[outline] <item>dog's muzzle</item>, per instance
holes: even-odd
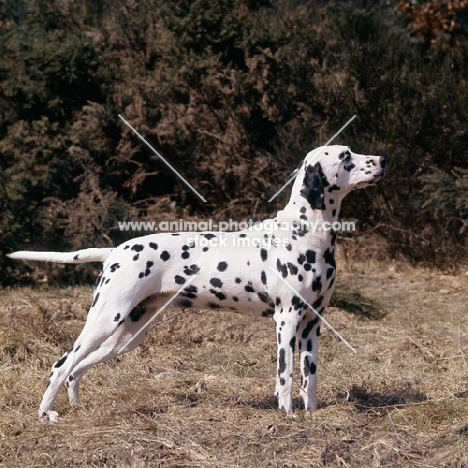
[[[375,184],[376,184],[380,183],[383,178],[385,174],[385,159],[384,157],[380,157],[379,161],[380,165],[380,173],[375,176],[373,182]]]

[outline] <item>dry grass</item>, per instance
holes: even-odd
[[[161,315],[149,339],[140,349],[89,371],[82,384],[83,409],[69,409],[64,389],[55,404],[62,417],[58,424],[40,423],[36,415],[51,363],[70,345],[81,328],[90,302],[90,288],[30,290],[24,289],[0,293],[0,401],[2,412],[0,427],[0,465],[6,467],[55,466],[140,467],[151,466],[178,467],[307,467],[315,466],[373,467],[381,466],[468,467],[468,323],[466,319],[468,276],[447,276],[440,273],[391,264],[351,263],[342,260],[336,305],[350,309],[329,308],[328,318],[359,352],[354,356],[328,329],[323,330],[319,363],[319,410],[312,414],[297,408],[293,419],[278,411],[273,397],[275,369],[274,323],[271,319],[249,319],[235,314],[212,311],[179,313],[176,309]]]

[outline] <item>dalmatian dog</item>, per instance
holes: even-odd
[[[347,146],[325,146],[310,152],[298,167],[289,202],[274,218],[243,231],[233,232],[189,232],[152,234],[128,241],[115,248],[87,249],[69,253],[20,251],[10,254],[10,258],[67,263],[102,262],[104,267],[96,282],[91,306],[83,329],[73,346],[53,365],[39,411],[39,417],[57,422],[59,414],[52,409],[61,384],[66,382],[70,404],[79,405],[79,383],[84,374],[93,366],[137,347],[144,340],[151,319],[164,304],[174,296],[170,306],[186,308],[192,307],[234,310],[248,314],[273,315],[276,324],[277,356],[276,393],[280,409],[292,414],[292,395],[295,345],[299,348],[301,379],[300,393],[306,409],[314,410],[316,406],[317,353],[322,315],[330,300],[335,284],[335,252],[336,232],[332,229],[311,229],[318,226],[331,227],[338,217],[342,200],[352,190],[380,182],[384,174],[384,157],[354,154]]]

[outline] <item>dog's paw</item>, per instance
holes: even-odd
[[[292,414],[293,410],[292,405],[292,397],[290,396],[280,395],[278,398],[278,406],[280,410],[285,412],[287,415]]]
[[[48,420],[51,422],[55,423],[58,422],[59,418],[59,414],[56,412],[52,410],[46,411],[39,410],[38,415],[39,413],[39,419],[47,421]]]
[[[78,400],[74,399],[69,399],[69,403],[72,408],[78,408],[76,409],[84,408],[87,406],[81,402],[78,398]]]

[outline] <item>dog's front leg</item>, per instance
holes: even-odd
[[[320,332],[320,318],[309,310],[305,314],[300,322],[298,332],[300,356],[301,384],[300,396],[302,397],[306,409],[311,410],[316,410],[316,376],[318,343]]]
[[[292,413],[292,393],[294,362],[294,356],[297,328],[298,323],[295,317],[288,316],[288,312],[281,309],[276,311],[275,316],[277,335],[277,365],[276,388],[276,394],[278,398],[278,402],[279,408],[283,410],[287,413]]]

